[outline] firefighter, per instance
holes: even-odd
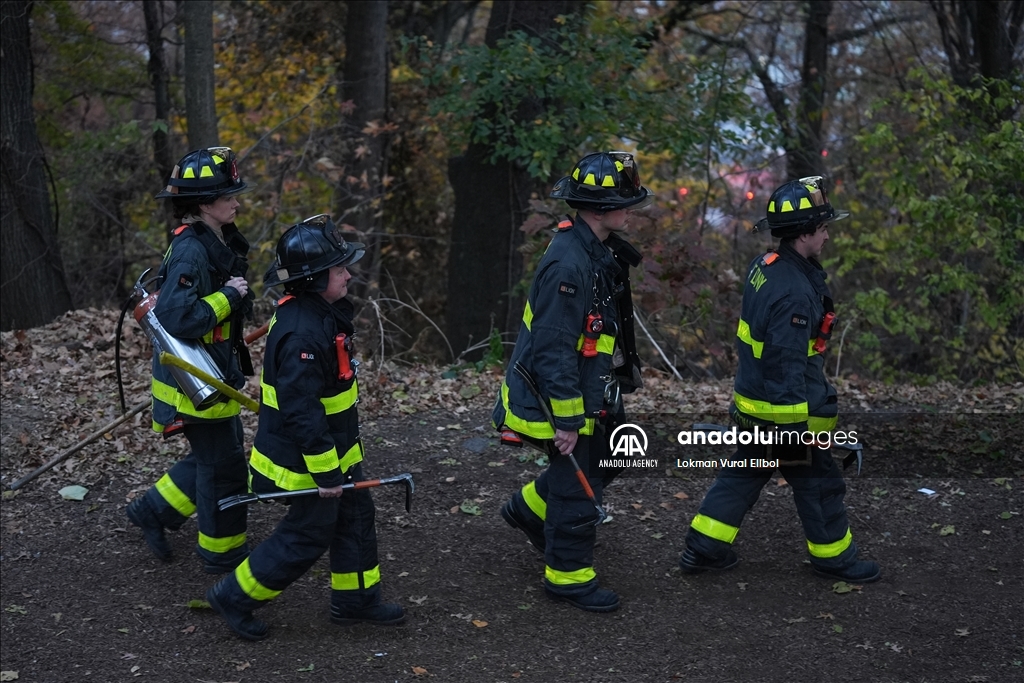
[[[649,204],[653,193],[641,185],[637,165],[631,153],[602,152],[585,155],[568,175],[556,183],[550,196],[564,201],[578,213],[561,221],[537,269],[529,295],[515,348],[492,415],[493,424],[508,437],[519,438],[551,455],[550,464],[540,477],[519,490],[500,510],[506,523],[522,531],[545,558],[545,591],[550,598],[592,612],[611,612],[620,605],[617,593],[599,586],[593,561],[597,511],[577,478],[568,454],[573,453],[600,503],[603,489],[619,472],[599,470],[598,462],[609,455],[608,437],[615,424],[625,421],[620,395],[640,387],[640,363],[635,348],[629,268],[638,266],[642,256],[620,235],[626,230],[630,212]],[[518,362],[534,380],[555,421],[552,427],[523,377],[513,370]]]
[[[353,307],[346,295],[350,274],[346,268],[363,257],[365,245],[342,240],[329,216],[322,214],[290,227],[278,241],[276,261],[263,280],[267,286],[283,285],[287,295],[281,299],[271,325],[264,356],[259,424],[249,463],[251,489],[258,493],[316,488],[319,494],[291,497],[288,511],[270,537],[263,541],[237,569],[208,590],[206,598],[237,635],[248,640],[261,640],[267,634],[267,625],[252,614],[254,609],[265,605],[306,572],[329,549],[331,576],[331,622],[344,626],[362,622],[379,625],[393,625],[405,620],[402,607],[382,602],[373,499],[366,489],[343,492],[342,485],[362,480],[363,447],[359,435],[357,408],[358,390],[351,350]]]
[[[227,147],[216,147],[188,152],[175,166],[165,190],[156,195],[157,199],[170,199],[176,219],[181,220],[158,273],[159,296],[153,312],[167,333],[175,337],[200,340],[229,385],[239,389],[253,372],[242,334],[243,318],[250,317],[253,297],[246,280],[248,243],[234,224],[239,204],[236,196],[249,188],[239,177],[234,153]],[[125,510],[131,523],[139,527],[150,550],[162,561],[172,560],[172,550],[164,529],[177,530],[193,513],[197,513],[198,531],[197,551],[208,573],[224,573],[232,570],[248,555],[245,509],[217,510],[217,502],[221,497],[246,492],[246,471],[239,403],[226,398],[197,410],[155,354],[152,367],[153,429],[166,437],[182,432],[192,449],[144,494],[131,502]]]
[[[828,200],[820,176],[790,181],[776,189],[769,199],[766,218],[759,221],[754,231],[770,230],[773,237],[781,240],[779,248],[754,259],[748,268],[737,335],[738,368],[730,413],[740,429],[771,432],[771,445],[752,444],[740,445],[733,460],[779,460],[781,473],[792,488],[797,511],[802,523],[813,570],[826,578],[861,583],[879,580],[881,573],[878,563],[859,559],[844,507],[845,483],[825,444],[839,417],[836,391],[825,377],[823,351],[835,320],[833,302],[819,258],[828,237],[829,223],[848,217],[848,212],[835,210]],[[681,570],[690,574],[733,568],[739,562],[732,546],[745,513],[754,505],[775,468],[731,467],[722,468],[692,521],[680,562]]]

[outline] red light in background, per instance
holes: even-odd
[[[746,194],[746,198],[748,201],[754,199],[755,195],[753,191],[748,191]]]
[[[828,150],[823,149],[821,152],[821,156],[823,157],[827,157],[828,155]]]
[[[684,197],[688,195],[688,188],[684,187],[680,187],[678,191],[678,195],[681,197]]]

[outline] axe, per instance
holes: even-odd
[[[222,511],[238,505],[275,499],[317,494],[318,488],[305,489],[267,493],[249,493],[230,496],[219,500],[218,509]],[[405,485],[406,493],[405,508],[408,513],[411,509],[411,497],[415,487],[412,475],[408,473],[402,473],[391,477],[353,482],[342,486],[344,490],[373,488],[385,485],[401,483]]]

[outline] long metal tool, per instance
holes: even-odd
[[[592,525],[596,526],[600,524],[608,517],[602,506],[598,504],[595,494],[585,474],[581,469],[572,451],[567,454],[575,470],[576,475],[583,489],[596,509],[597,515],[594,521],[579,525],[573,528]],[[524,380],[531,393],[536,399],[542,412],[554,431],[557,431],[553,414],[541,393],[535,380],[518,361],[514,367],[514,371]]]
[[[241,494],[224,498],[218,501],[218,510],[224,510],[239,505],[276,499],[317,494],[320,489],[314,488],[266,493],[253,493]],[[408,513],[411,509],[411,498],[415,488],[413,477],[408,472],[389,477],[378,479],[361,481],[343,485],[342,488],[346,490],[370,488],[399,483],[404,484],[406,489],[405,508]]]

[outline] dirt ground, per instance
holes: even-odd
[[[366,375],[362,419],[369,477],[412,472],[417,485],[410,514],[399,487],[375,489],[384,595],[407,608],[408,621],[396,628],[339,628],[328,622],[329,572],[326,559],[259,613],[271,626],[270,638],[257,644],[240,640],[201,602],[211,581],[193,552],[196,531],[193,521],[171,536],[176,558],[165,565],[150,555],[138,530],[127,524],[123,508],[181,454],[183,443],[161,440],[146,429],[149,411],[15,492],[8,485],[116,415],[116,387],[105,366],[83,378],[84,351],[31,335],[21,338],[3,336],[0,581],[0,680],[43,682],[122,681],[275,681],[387,683],[418,680],[464,683],[529,681],[648,682],[888,682],[1018,681],[1024,679],[1024,463],[1018,443],[1023,387],[996,390],[984,410],[908,417],[911,400],[904,401],[884,427],[859,414],[863,430],[875,433],[861,477],[848,476],[847,505],[861,555],[883,564],[882,581],[861,587],[839,586],[811,574],[789,487],[774,478],[746,519],[735,545],[742,564],[724,574],[689,577],[676,568],[686,531],[714,472],[672,467],[681,450],[672,435],[728,395],[728,382],[669,390],[655,377],[648,399],[630,397],[636,421],[653,437],[648,456],[660,458],[659,468],[626,472],[605,493],[612,520],[599,528],[596,567],[603,584],[621,593],[622,607],[611,615],[588,614],[544,598],[542,557],[497,514],[506,497],[541,471],[529,452],[499,446],[490,429],[488,409],[497,375],[466,372],[457,380],[440,379],[443,368]],[[250,505],[250,543],[266,538],[284,510],[277,504]],[[877,389],[849,383],[840,399],[863,411]],[[130,405],[145,395],[144,357],[129,367]],[[83,485],[89,492],[82,501],[64,500],[57,492],[67,485]],[[964,393],[951,390],[943,405],[962,405]],[[86,335],[81,345],[103,346]],[[248,439],[256,422],[247,416]]]

